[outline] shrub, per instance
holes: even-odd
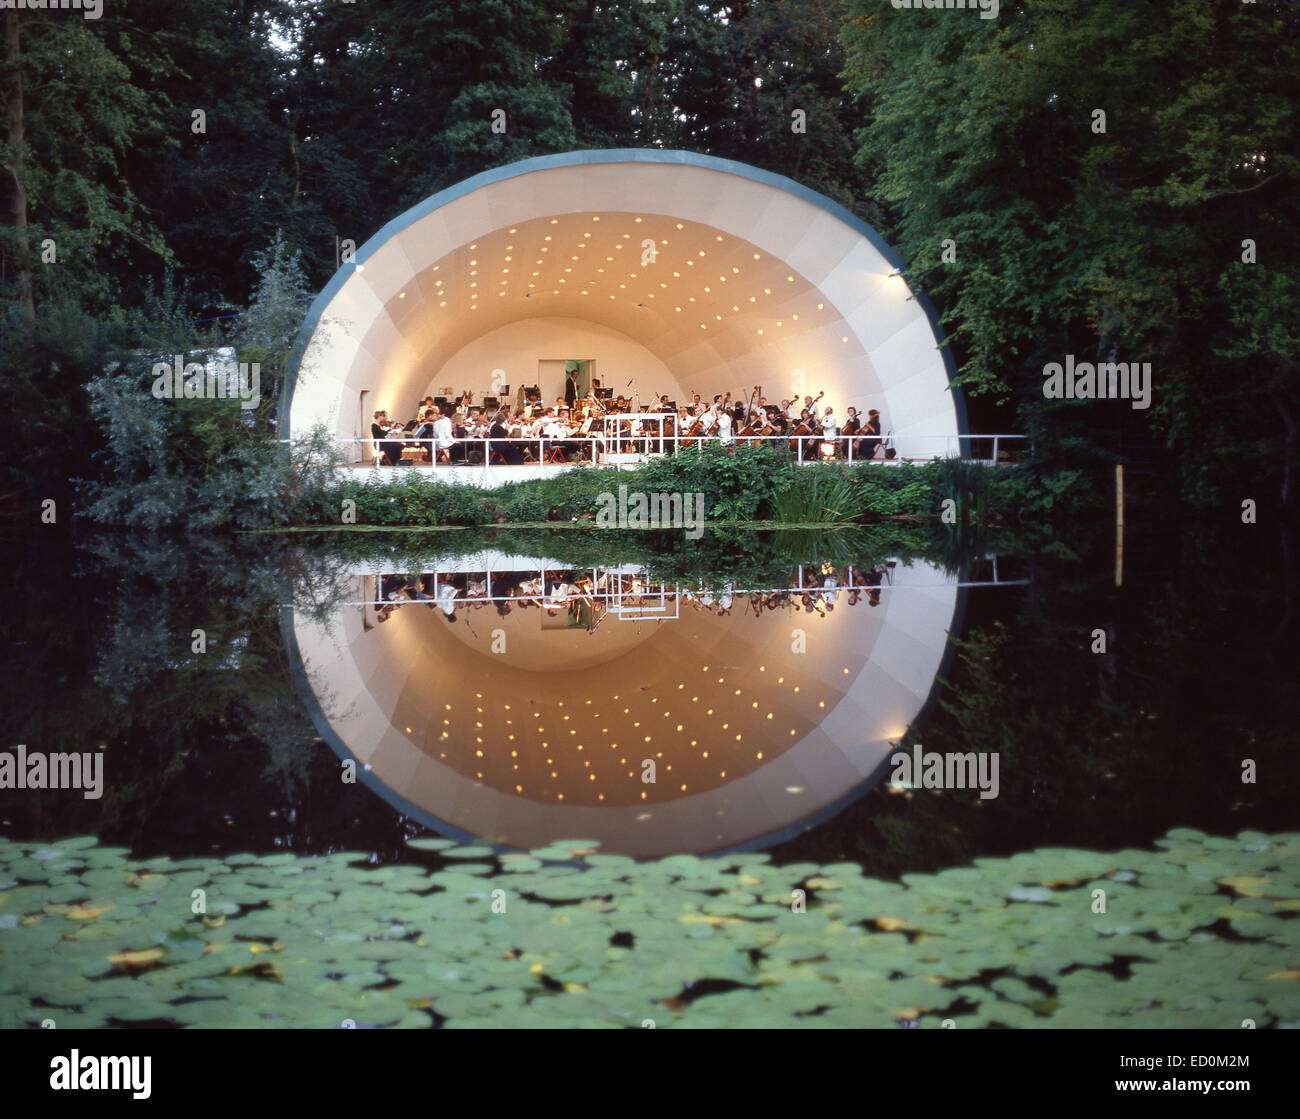
[[[862,487],[854,484],[852,478],[840,468],[818,464],[798,468],[793,476],[773,498],[771,504],[773,521],[784,524],[799,524],[844,522],[856,519],[864,510]]]

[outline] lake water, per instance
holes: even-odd
[[[670,921],[639,943],[659,944],[672,976],[619,1009],[574,1002],[566,1022],[641,1025],[638,1015],[712,1012],[754,989],[729,945],[666,937],[691,912],[724,939],[731,921],[817,915],[826,938],[846,917],[810,883],[850,880],[901,893],[876,916],[867,962],[919,909],[900,900],[949,875],[1055,858],[994,895],[1013,910],[1045,900],[1014,891],[1081,889],[1099,875],[1165,888],[1187,901],[1180,940],[1201,936],[1225,918],[1195,909],[1203,887],[1174,881],[1194,863],[1165,864],[1171,845],[1194,846],[1221,879],[1261,877],[1259,859],[1295,861],[1282,833],[1295,824],[1297,710],[1292,645],[1278,627],[1290,591],[1270,544],[1233,554],[1253,577],[1227,579],[1225,552],[1204,539],[1130,538],[1118,584],[1112,539],[1097,533],[1080,547],[988,539],[964,547],[900,547],[893,537],[727,541],[662,556],[565,533],[465,538],[206,542],[103,536],[29,542],[7,597],[5,746],[25,753],[98,755],[103,790],[1,788],[0,938],[22,935],[35,958],[17,978],[10,946],[0,960],[7,1024],[33,1024],[47,1012],[90,1024],[243,1024],[260,1013],[234,995],[268,979],[291,987],[300,1009],[268,1024],[327,1025],[382,1002],[381,1024],[459,1023],[459,1018],[543,1025],[560,1010],[512,982],[412,992],[446,961],[411,963],[421,945],[462,961],[488,943],[458,915],[411,933],[434,913],[430,882],[484,907],[508,904],[511,872],[540,875],[527,892],[534,934],[564,905],[615,907],[629,890],[643,919]],[[248,926],[235,942],[289,945],[325,904],[344,930],[379,879],[403,893],[380,925],[340,934],[350,957],[302,955],[297,977],[210,967],[214,941],[255,914],[283,909],[284,928]],[[906,989],[853,1011],[822,992],[820,1024],[885,1024],[940,1014],[979,1019],[971,991],[936,1008]],[[507,963],[537,952],[544,993],[597,991],[602,980],[570,960],[585,933],[522,947],[519,925],[498,954]],[[979,1021],[1001,1024],[1094,1024],[1063,981]],[[79,951],[88,963],[68,989],[42,968],[43,953]],[[1264,1021],[1285,1021],[1292,1008],[1249,989],[1239,1001]],[[179,892],[146,904],[119,896],[128,877]],[[239,879],[241,887],[204,913],[187,897]],[[681,883],[694,881],[713,906],[679,913]],[[953,925],[975,935],[981,878]],[[615,923],[598,931],[622,951],[638,934]],[[1273,892],[1249,888],[1223,902],[1257,908]],[[779,1022],[805,1010],[767,998],[763,1012]],[[1284,890],[1269,920],[1294,929]],[[1126,849],[1130,871],[1095,853]],[[356,982],[320,992],[317,986],[357,971]],[[397,944],[385,968],[374,943]],[[1065,974],[1089,957],[1075,944]]]

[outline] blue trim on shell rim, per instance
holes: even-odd
[[[830,198],[787,177],[736,161],[679,150],[622,148],[599,150],[581,150],[526,159],[481,172],[433,195],[389,221],[357,250],[355,261],[362,264],[395,235],[444,205],[486,186],[537,171],[588,164],[637,163],[687,164],[744,178],[787,192],[827,211],[866,238],[894,268],[906,273],[906,264],[872,227]],[[303,354],[326,309],[352,273],[352,265],[344,265],[333,276],[313,302],[296,337],[280,398],[278,438],[289,439],[289,413]],[[959,435],[969,435],[968,413],[964,394],[956,382],[957,365],[933,304],[923,291],[909,283],[909,289],[928,319],[948,375]]]

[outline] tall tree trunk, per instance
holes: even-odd
[[[34,323],[35,316],[31,266],[31,248],[27,220],[27,195],[25,184],[23,93],[20,54],[20,40],[17,9],[3,11],[5,112],[6,130],[5,141],[9,159],[5,166],[12,178],[10,208],[15,234],[16,271],[22,314],[28,323]]]

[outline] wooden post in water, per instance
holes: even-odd
[[[1123,464],[1117,464],[1115,469],[1116,491],[1116,533],[1115,556],[1115,583],[1117,587],[1122,585],[1123,567],[1124,509],[1124,489]]]

